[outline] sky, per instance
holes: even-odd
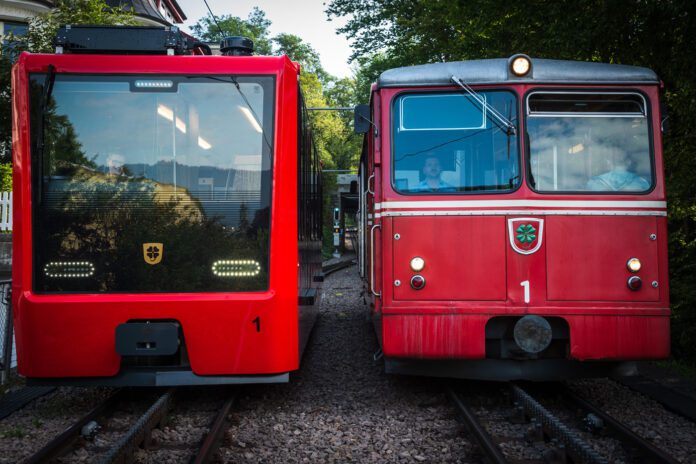
[[[337,35],[335,30],[346,22],[342,19],[327,20],[324,3],[328,0],[304,0],[298,1],[286,0],[207,0],[215,16],[232,15],[246,19],[253,7],[257,6],[266,13],[267,18],[272,22],[270,29],[271,36],[281,33],[290,33],[298,36],[308,43],[319,53],[323,67],[331,74],[340,77],[348,77],[352,75],[349,65],[347,61],[351,51],[349,43],[344,35]],[[207,9],[203,0],[177,0],[188,19],[181,28],[190,32],[189,28],[201,18],[207,14]]]

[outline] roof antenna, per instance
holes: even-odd
[[[222,30],[219,24],[208,3],[207,0],[203,0],[214,22],[217,27],[220,34],[220,40],[224,39],[225,35]]]

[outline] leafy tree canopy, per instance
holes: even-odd
[[[254,43],[255,52],[261,55],[272,55],[272,42],[270,37],[269,28],[272,22],[266,18],[266,14],[256,6],[246,19],[230,15],[224,15],[214,18],[209,15],[199,20],[191,29],[194,35],[200,39],[209,42],[219,42],[226,37],[235,36],[242,36],[251,39]]]
[[[53,40],[60,25],[67,24],[131,25],[136,23],[133,12],[120,7],[111,7],[103,0],[57,0],[55,8],[48,12],[38,15],[30,20],[28,33],[26,37],[18,37],[10,36],[2,37],[2,49],[0,53],[0,161],[9,163],[10,159],[12,113],[11,106],[11,66],[21,50],[39,53],[53,53]]]

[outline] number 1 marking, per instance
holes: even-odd
[[[524,301],[527,305],[530,301],[530,282],[527,280],[520,283],[521,286],[524,287]]]
[[[256,331],[259,332],[261,331],[261,325],[260,316],[257,316],[251,323],[256,325]]]

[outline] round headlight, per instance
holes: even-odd
[[[631,272],[635,273],[639,271],[640,271],[642,265],[639,259],[637,258],[632,258],[627,261],[627,269]]]
[[[512,60],[511,67],[512,72],[517,76],[524,76],[530,71],[531,67],[531,63],[528,57],[524,56],[518,56]]]
[[[425,262],[423,258],[419,257],[414,257],[410,262],[410,266],[413,271],[415,272],[419,272],[424,268],[425,264]]]

